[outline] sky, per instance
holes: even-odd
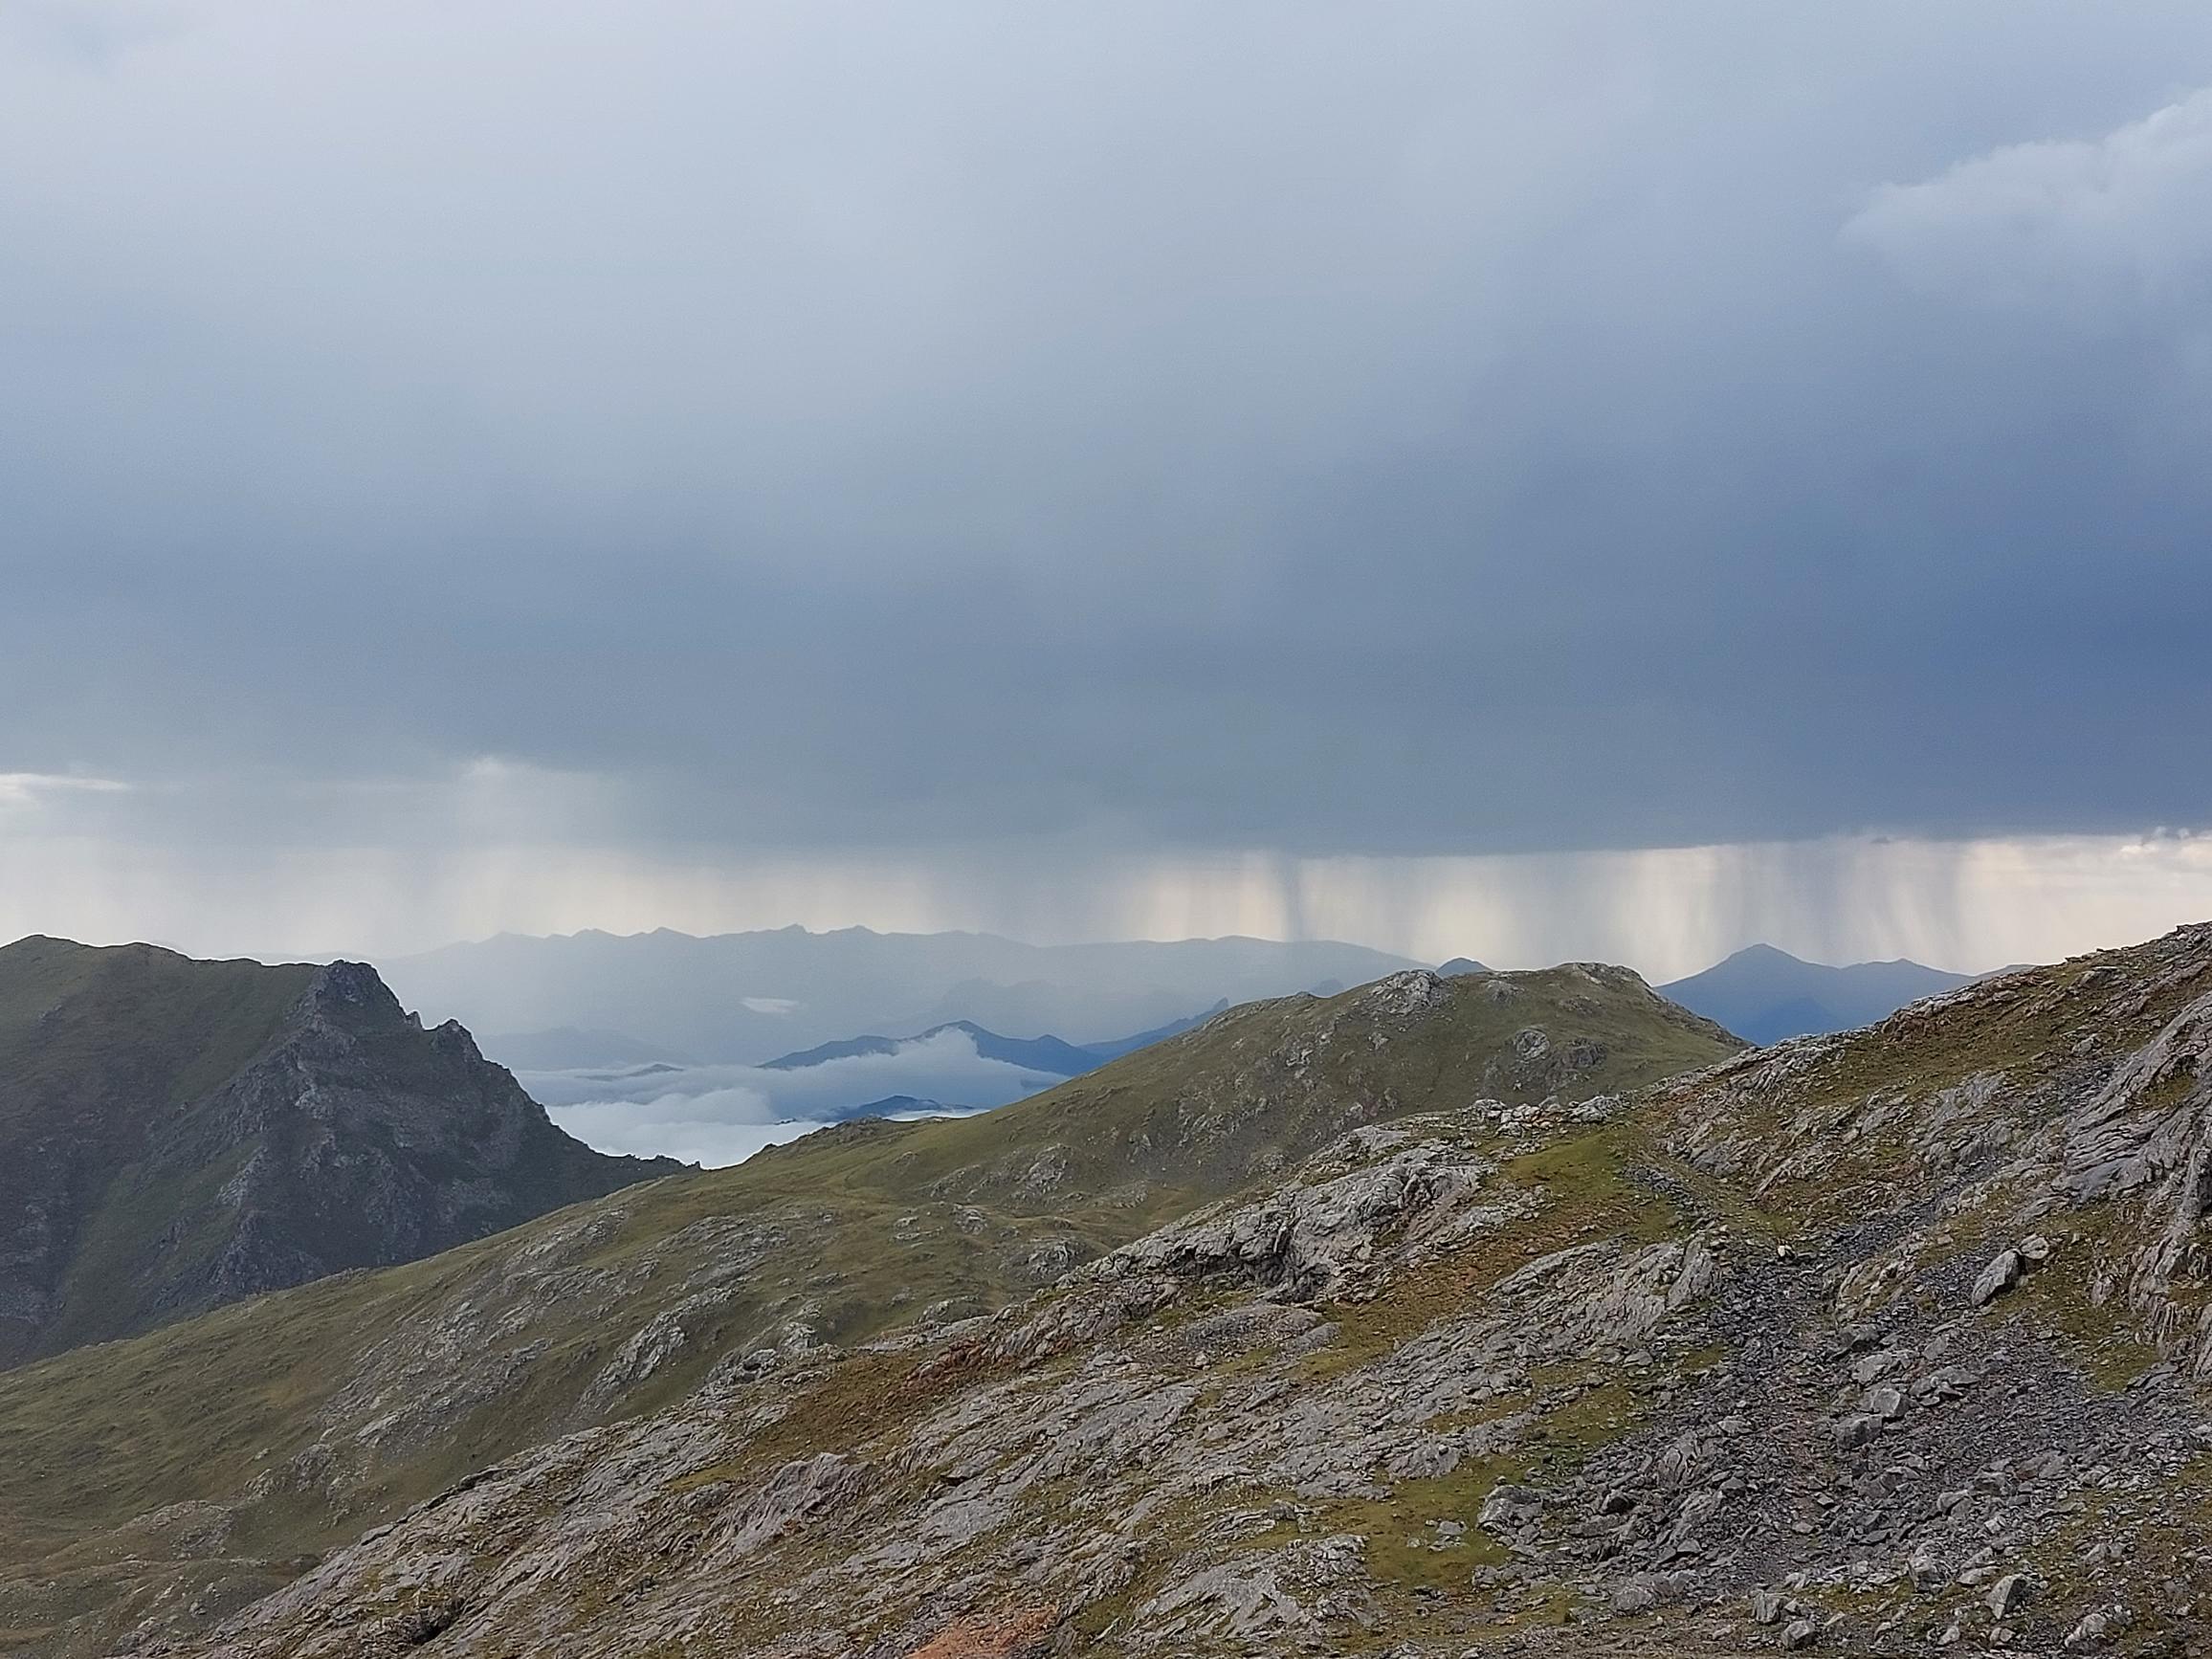
[[[1235,931],[1321,935],[1507,964],[1602,955],[1668,974],[1760,937],[1828,960],[1906,953],[1964,968],[2122,941],[2212,911],[2212,12],[2198,4],[1668,4],[749,5],[0,0],[0,931],[162,939],[198,951],[394,952],[512,927],[982,926],[1038,940]]]

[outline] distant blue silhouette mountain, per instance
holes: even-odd
[[[763,1062],[762,1070],[790,1071],[852,1057],[896,1054],[903,1048],[955,1030],[967,1034],[980,1057],[1062,1077],[1075,1076],[1101,1065],[1109,1055],[1066,1042],[1050,1034],[1025,1039],[1004,1037],[969,1021],[953,1021],[902,1039],[872,1035],[823,1044]]]
[[[1904,960],[1860,963],[1840,967],[1805,962],[1768,944],[1759,944],[1739,951],[1703,972],[1659,987],[1662,995],[1761,1046],[1798,1035],[1851,1029],[1876,1021],[1909,1003],[1966,984],[1970,978]]]
[[[431,1021],[457,1017],[475,1032],[541,1033],[572,1028],[596,1039],[617,1033],[658,1058],[745,1065],[863,1033],[913,1032],[964,1020],[995,1032],[1054,1032],[1078,1045],[1164,1027],[1226,997],[1230,1004],[1362,983],[1416,965],[1405,958],[1338,941],[1236,939],[1035,945],[976,933],[880,934],[857,927],[823,933],[790,928],[697,938],[667,930],[623,937],[594,931],[551,938],[501,937],[383,963],[394,991]],[[512,1052],[531,1060],[604,1065],[639,1057],[620,1043],[517,1044]]]
[[[1098,1064],[1150,1046],[1201,1025],[1231,1006],[1229,1000],[1225,997],[1204,1012],[1182,1019],[1123,1038],[1082,1045],[1086,1051],[1097,1056]]]
[[[846,1121],[899,1116],[959,1115],[973,1109],[902,1094],[886,1096],[847,1108],[840,1108],[834,1114],[834,1120]]]
[[[1490,971],[1484,963],[1467,957],[1456,957],[1442,964],[1437,971],[1448,978],[1471,974],[1486,973]]]

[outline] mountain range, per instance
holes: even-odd
[[[827,1123],[895,1114],[963,1112],[1005,1105],[1197,1025],[1205,1016],[1193,1016],[1166,1028],[1084,1048],[1052,1037],[1008,1038],[969,1022],[954,1022],[906,1037],[865,1036],[797,1051],[755,1067],[666,1064],[521,1072],[519,1078],[566,1130],[606,1150],[672,1153],[714,1167],[740,1161],[760,1148]]]
[[[732,1029],[786,1030],[820,1012],[872,997],[938,995],[944,974],[968,971],[987,956],[1005,972],[1029,971],[1043,959],[1062,977],[1052,994],[1076,1030],[1095,1029],[1117,993],[1093,1000],[1104,975],[1154,974],[1167,959],[1191,1004],[1225,975],[1292,967],[1273,986],[1322,967],[1372,969],[1377,962],[1318,945],[1324,960],[1252,941],[1195,941],[1187,946],[1083,947],[1070,956],[972,936],[816,935],[785,930],[701,940],[681,935],[498,940],[436,956],[448,968],[505,953],[528,974],[560,969],[570,1004],[543,1004],[504,977],[478,990],[593,1021],[490,1039],[487,1051],[518,1068],[526,1085],[568,1130],[611,1152],[672,1154],[714,1165],[736,1161],[810,1126],[877,1114],[887,1098],[905,1111],[994,1108],[1182,1029],[1206,1016],[1188,1014],[1135,1035],[1075,1043],[1052,1032],[1009,1037],[970,1017],[942,1020],[907,1035],[840,1033],[743,1066],[692,1056],[742,1045],[714,1036],[702,1012],[679,1042],[646,1042],[611,1029],[637,1010],[592,1001],[606,992],[591,963],[609,954],[637,962],[643,980],[622,982],[627,995],[678,958],[692,958],[726,977],[720,1019]],[[1962,983],[1961,978],[1902,962],[1829,968],[1759,945],[1665,989],[1668,995],[1755,1042],[1867,1024],[1914,998]],[[984,1002],[1006,988],[973,980],[944,995]],[[737,994],[745,986],[817,986],[805,998]],[[1459,956],[1438,969],[1451,977],[1487,973],[1483,963]],[[829,962],[852,975],[823,988],[812,979]]]
[[[761,1070],[793,1072],[863,1056],[894,1057],[954,1032],[966,1038],[980,1059],[1059,1079],[1081,1075],[1121,1056],[1180,1034],[1228,1009],[1226,998],[1205,1012],[1125,1037],[1078,1046],[1047,1034],[1036,1038],[1008,1038],[966,1021],[955,1021],[902,1039],[870,1036],[821,1045],[763,1063]],[[838,1117],[866,1116],[863,1112],[839,1112]]]
[[[1974,982],[1856,1030],[1755,1051],[1617,968],[1389,977],[1351,992],[1245,1005],[1012,1107],[957,1120],[848,1123],[722,1169],[634,1185],[406,1266],[333,1277],[0,1373],[0,1631],[36,1659],[134,1652],[248,1659],[392,1655],[983,1659],[1333,1652],[1527,1655],[2190,1651],[2212,1589],[2206,1164],[2212,1158],[2212,926],[2128,949]]]
[[[872,1035],[825,1044],[763,1062],[763,1070],[788,1071],[866,1055],[893,1055],[911,1044],[927,1042],[952,1031],[966,1036],[981,1058],[1065,1078],[1095,1069],[1108,1056],[1048,1035],[1028,1039],[1006,1038],[965,1020],[945,1023],[910,1037],[896,1039]]]
[[[666,1046],[645,1043],[616,1031],[564,1026],[548,1029],[488,1035],[479,1040],[483,1052],[517,1071],[574,1071],[664,1064],[690,1064],[690,1057]]]
[[[627,936],[591,932],[547,938],[507,935],[383,963],[387,982],[408,1005],[490,1033],[486,1051],[529,1070],[552,1056],[570,1067],[622,1064],[651,1058],[703,1064],[749,1064],[867,1032],[920,1031],[964,1020],[996,1032],[1052,1033],[1078,1047],[1171,1026],[1217,1004],[1357,984],[1414,964],[1387,953],[1331,941],[1284,942],[1244,939],[1036,946],[977,933],[883,934],[859,927],[817,934],[797,927],[699,938],[668,930]]]
[[[0,1583],[0,1630],[40,1630],[33,1652],[89,1654],[170,1637],[191,1646],[211,1618],[299,1575],[301,1551],[323,1551],[538,1442],[683,1401],[709,1380],[776,1376],[785,1352],[812,1356],[991,1313],[1203,1203],[1277,1182],[1335,1138],[1483,1093],[1526,1106],[1555,1095],[1579,1100],[1733,1053],[1735,1042],[1614,969],[1446,981],[1421,972],[1325,1000],[1303,996],[1243,1006],[1011,1108],[963,1119],[845,1124],[726,1169],[650,1183],[404,1268],[314,1284],[0,1381],[0,1557],[22,1570]],[[379,1613],[365,1627],[327,1626],[331,1652],[415,1645]],[[499,1634],[500,1651],[557,1652],[562,1644]],[[444,1591],[423,1584],[424,1621],[446,1618]]]
[[[485,1051],[520,1071],[548,1072],[648,1063],[779,1065],[806,1052],[908,1040],[855,1034],[970,1026],[991,1032],[1024,1031],[1108,1057],[1187,1027],[1197,1010],[1298,990],[1333,991],[1414,965],[1404,959],[1351,944],[1227,940],[1039,947],[979,934],[896,935],[856,928],[823,934],[792,928],[700,938],[665,930],[642,935],[505,936],[395,961],[385,971],[406,1000],[498,1034],[483,1039]],[[1968,978],[1902,960],[1828,967],[1759,943],[1662,991],[1755,1043],[1854,1028]],[[1481,962],[1458,956],[1438,970],[1449,976],[1487,972]]]
[[[1769,1044],[1799,1035],[1835,1032],[1871,1024],[1910,1003],[1965,984],[1970,978],[1902,960],[1832,966],[1806,962],[1765,943],[1738,951],[1704,972],[1661,986],[1661,993],[1756,1044]]]
[[[558,1131],[506,1072],[485,1062],[458,1025],[424,1030],[365,964],[315,966],[196,962],[145,944],[101,949],[34,936],[0,949],[0,1364],[137,1333],[237,1299],[341,1272],[412,1260],[680,1166],[601,1155]]]

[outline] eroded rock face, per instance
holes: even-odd
[[[2194,929],[2135,952],[1973,985],[1854,1037],[1803,1040],[1624,1100],[1506,1109],[1486,1101],[1344,1135],[1279,1181],[1161,1228],[990,1316],[764,1348],[750,1335],[680,1400],[522,1450],[170,1651],[264,1659],[404,1652],[653,1659],[671,1653],[929,1659],[967,1653],[1269,1654],[1357,1648],[1407,1655],[1947,1651],[2050,1652],[2125,1638],[2146,1651],[2187,1652],[2212,1587],[2202,1535],[2212,1441],[2188,1267],[2205,1223],[2189,1197],[2196,1081],[2175,1081],[2212,976],[2212,934]],[[600,1362],[644,1364],[669,1332],[650,1320]],[[664,1310],[680,1330],[716,1292],[692,1278]],[[600,1254],[581,1238],[559,1260],[582,1296]],[[732,1231],[731,1257],[772,1272],[776,1244]],[[218,1536],[195,1514],[177,1535]]]
[[[1387,1246],[1408,1253],[1447,1242],[1456,1224],[1463,1230],[1495,1222],[1495,1214],[1468,1213],[1480,1190],[1483,1165],[1461,1151],[1434,1142],[1418,1142],[1404,1129],[1379,1128],[1353,1132],[1317,1155],[1303,1178],[1254,1203],[1216,1206],[1115,1251],[1085,1272],[1108,1278],[1235,1279],[1251,1284],[1272,1298],[1303,1302],[1339,1294],[1378,1268],[1377,1250]]]
[[[0,950],[0,1001],[40,1011],[0,1040],[0,1364],[138,1332],[239,1299],[348,1270],[408,1262],[681,1165],[598,1154],[559,1131],[504,1070],[485,1061],[457,1023],[425,1031],[365,963],[271,967],[254,962],[199,962],[144,945],[99,950],[37,939]]]
[[[173,1138],[174,1154],[215,1161],[240,1146],[252,1150],[217,1197],[229,1212],[230,1239],[193,1276],[176,1278],[162,1294],[179,1309],[230,1300],[344,1270],[415,1259],[517,1224],[554,1208],[684,1167],[670,1160],[623,1159],[594,1152],[557,1129],[505,1071],[483,1060],[469,1033],[453,1021],[424,1031],[365,963],[336,962],[318,970],[276,1040],[209,1097],[191,1133]]]
[[[1978,1306],[1987,1302],[2017,1284],[2023,1272],[2023,1259],[2018,1251],[2009,1248],[1999,1252],[1977,1276],[1968,1293],[1968,1301]]]
[[[2212,1317],[2190,1309],[2191,1289],[2212,1275],[2212,989],[2195,995],[2163,1024],[2154,1040],[2123,1058],[2098,1095],[2067,1117],[2064,1156],[2052,1184],[2076,1208],[2100,1200],[2126,1200],[2154,1225],[2122,1270],[2128,1299],[2157,1320],[2162,1341],[2181,1340],[2191,1318],[2196,1317],[2193,1367],[2200,1376],[2212,1378]],[[2148,1007],[2157,993],[2198,984],[2183,962],[2161,981],[2136,993]]]

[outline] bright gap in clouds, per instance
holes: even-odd
[[[633,844],[590,836],[591,813],[524,811],[544,785],[526,769],[493,777],[476,769],[464,781],[462,809],[436,810],[432,791],[346,839],[305,818],[282,836],[164,836],[166,822],[196,807],[182,793],[110,785],[14,785],[0,800],[0,939],[41,931],[100,943],[146,938],[199,955],[388,958],[497,932],[647,931],[662,926],[698,934],[791,925],[919,932],[970,928],[1039,942],[1228,936],[1345,940],[1433,963],[1463,954],[1506,968],[1582,959],[1627,962],[1657,983],[1690,973],[1752,941],[1835,962],[1903,956],[1967,972],[2134,941],[2212,915],[2212,836],[2183,832],[1940,840],[1860,836],[1685,848],[1461,856],[1294,856],[1270,852],[1107,851],[1052,839],[981,848],[779,852]],[[566,840],[531,830],[551,821]]]

